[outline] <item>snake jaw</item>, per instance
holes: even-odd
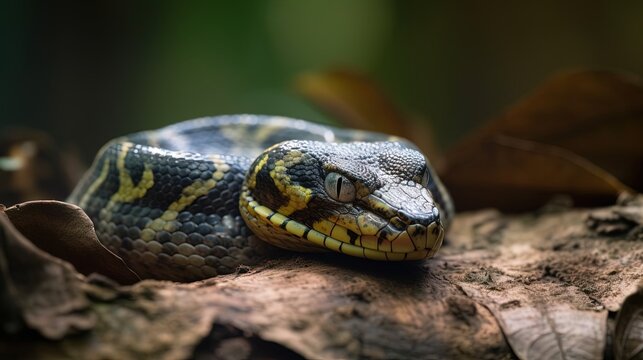
[[[420,260],[434,255],[441,245],[444,235],[444,227],[437,221],[425,226],[421,224],[412,224],[403,229],[399,229],[370,212],[365,212],[358,215],[350,214],[340,215],[318,220],[309,226],[260,204],[253,197],[245,186],[241,195],[240,206],[242,215],[253,232],[265,241],[273,245],[290,250],[309,252],[316,252],[324,249],[342,253],[352,256],[376,260],[392,261],[411,260]],[[361,229],[369,229],[363,234]],[[378,230],[373,232],[373,227]]]

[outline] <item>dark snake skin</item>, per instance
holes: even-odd
[[[423,155],[409,142],[378,133],[340,129],[287,118],[252,115],[235,115],[197,119],[176,124],[158,130],[142,132],[112,140],[100,150],[91,168],[68,199],[82,207],[93,221],[100,241],[119,256],[143,278],[156,278],[180,281],[191,281],[233,272],[241,265],[253,265],[262,259],[261,250],[264,241],[286,249],[301,251],[333,251],[379,260],[416,260],[432,256],[439,247],[453,210],[449,196]]]

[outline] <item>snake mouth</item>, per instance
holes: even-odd
[[[371,235],[365,234],[359,234],[341,224],[342,220],[336,217],[332,217],[327,220],[319,220],[310,227],[260,204],[246,193],[242,198],[241,208],[246,210],[254,218],[288,233],[290,236],[298,238],[299,242],[284,243],[284,240],[271,238],[270,234],[263,234],[262,239],[279,247],[295,250],[306,251],[311,251],[311,244],[315,248],[322,248],[352,256],[374,260],[389,261],[420,260],[433,256],[441,246],[445,233],[444,228],[439,221],[433,222],[426,226],[417,224],[411,225],[402,230],[392,231],[390,226],[380,229]]]

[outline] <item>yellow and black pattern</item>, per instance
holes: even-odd
[[[184,281],[195,280],[232,272],[241,264],[251,265],[262,259],[256,248],[257,242],[262,240],[282,248],[298,251],[335,251],[354,256],[378,260],[417,260],[432,256],[440,246],[452,209],[449,198],[422,154],[410,144],[381,134],[332,128],[294,119],[248,115],[237,115],[198,119],[113,140],[101,149],[92,167],[69,199],[84,208],[94,223],[100,241],[123,258],[140,276]]]

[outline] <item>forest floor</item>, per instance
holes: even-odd
[[[0,313],[7,336],[0,337],[0,355],[46,358],[223,358],[311,358],[315,359],[358,358],[581,358],[585,359],[642,356],[643,305],[640,284],[643,278],[643,196],[622,199],[617,206],[593,209],[578,209],[554,204],[529,214],[506,215],[492,209],[458,214],[437,257],[419,263],[381,263],[334,255],[304,255],[276,252],[274,258],[254,268],[240,268],[237,273],[188,284],[146,280],[125,287],[101,275],[81,276],[71,265],[36,248],[25,235],[16,207],[0,212],[0,266],[4,280]]]

